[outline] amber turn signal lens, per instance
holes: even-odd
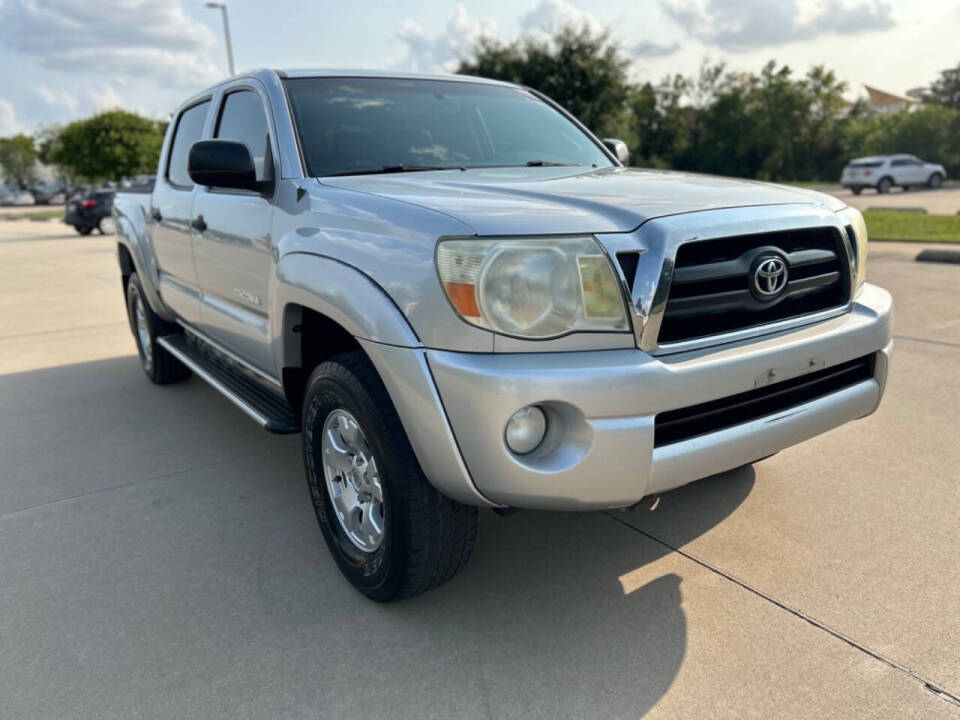
[[[476,296],[476,286],[472,284],[457,282],[446,282],[445,287],[448,296],[457,311],[464,317],[480,318],[481,316]]]

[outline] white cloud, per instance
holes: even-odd
[[[112,110],[125,108],[127,104],[111,84],[106,84],[98,89],[92,88],[86,91],[87,96],[94,111]]]
[[[523,15],[520,20],[521,29],[526,32],[543,30],[550,31],[566,27],[581,28],[586,28],[594,32],[601,32],[605,29],[602,24],[589,13],[581,10],[565,0],[541,0],[539,4],[532,10]]]
[[[13,105],[7,100],[0,98],[0,137],[4,137],[17,134],[24,130],[17,120]]]
[[[409,19],[402,23],[396,35],[406,45],[406,55],[400,66],[419,71],[452,71],[460,60],[464,58],[477,40],[485,36],[495,36],[497,28],[493,20],[471,18],[463,5],[457,5],[447,20],[444,30],[436,36],[431,36],[417,23]]]
[[[818,4],[805,4],[801,8],[796,0],[739,0],[735,3],[724,0],[665,0],[662,6],[667,15],[694,37],[709,45],[736,51],[740,51],[811,39],[830,34],[844,35],[892,28],[894,24],[890,7],[884,0],[856,0],[852,3],[839,0],[825,0]]]
[[[458,4],[448,18],[443,30],[435,35],[429,34],[419,23],[408,19],[402,23],[396,35],[406,47],[405,57],[398,66],[419,71],[452,71],[461,59],[468,57],[476,42],[483,37],[497,37],[498,28],[495,20],[471,17],[464,6]],[[520,17],[519,23],[522,32],[528,34],[548,33],[561,27],[587,28],[596,33],[605,30],[598,20],[565,0],[541,0],[538,5]]]
[[[75,114],[79,108],[80,102],[78,97],[68,91],[52,89],[46,86],[40,85],[35,88],[36,93],[47,107],[56,110],[65,111],[71,114]]]
[[[0,5],[0,43],[22,53],[35,56],[45,67],[72,72],[99,72],[140,77],[150,77],[167,86],[196,86],[210,83],[221,74],[208,55],[216,40],[206,26],[187,16],[179,0],[16,0],[1,0]]]

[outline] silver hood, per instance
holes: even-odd
[[[399,174],[333,177],[321,178],[323,184],[370,194],[417,205],[453,217],[469,226],[480,236],[544,233],[583,233],[628,232],[654,217],[719,208],[785,204],[820,204],[835,212],[845,206],[840,200],[818,192],[766,183],[679,172],[622,168],[585,172],[579,167],[456,170]]]

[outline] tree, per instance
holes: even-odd
[[[934,81],[925,96],[925,101],[938,104],[960,111],[960,63],[954,68],[942,71],[940,77]]]
[[[22,134],[7,138],[0,138],[0,165],[6,177],[21,188],[26,188],[35,176],[35,165],[37,158],[37,153],[32,137]]]
[[[166,123],[121,110],[112,110],[97,114],[89,118],[72,122],[44,140],[42,147],[45,158],[62,168],[71,175],[93,181],[107,179],[117,181],[125,177],[155,172],[165,129]]]
[[[528,86],[551,97],[598,135],[622,135],[629,130],[628,96],[631,88],[627,73],[629,62],[606,33],[597,33],[586,27],[578,28],[568,26],[560,29],[549,40],[528,36],[516,43],[508,45],[494,39],[482,38],[474,49],[472,59],[461,61],[457,73],[503,80]]]

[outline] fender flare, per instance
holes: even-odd
[[[125,248],[129,253],[150,305],[155,312],[167,321],[175,322],[175,315],[169,311],[163,302],[158,290],[159,284],[159,273],[147,230],[146,210],[137,202],[135,213],[127,213],[115,204],[114,215],[116,222],[116,242]]]
[[[298,307],[308,308],[329,318],[357,339],[403,347],[422,347],[421,342],[407,320],[384,290],[369,277],[354,267],[329,257],[305,252],[292,252],[283,256],[276,265],[272,300],[271,317],[278,319],[273,324],[273,339],[278,368],[300,365],[299,340],[292,328],[299,320]]]

